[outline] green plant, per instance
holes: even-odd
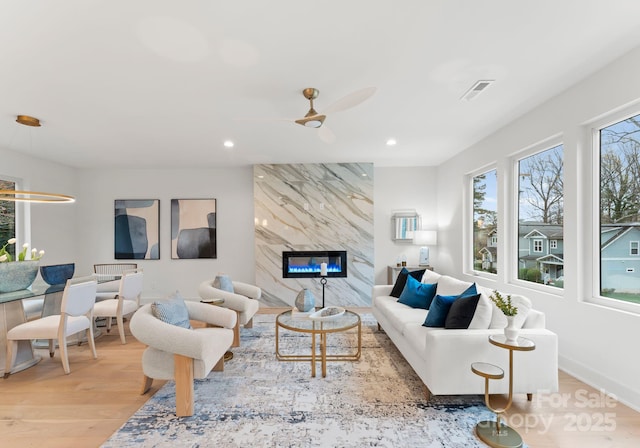
[[[12,245],[16,243],[16,238],[10,238],[5,245],[0,248],[0,262],[25,261],[29,245],[28,242],[24,244],[21,251],[17,255],[17,260],[14,260],[11,254],[7,249],[7,246]],[[45,254],[44,250],[40,250],[39,253],[36,248],[33,248],[31,252],[31,260],[39,260]]]
[[[506,299],[496,290],[494,290],[492,295],[490,296],[490,300],[502,311],[505,316],[515,316],[519,310],[512,303],[511,295],[507,295]]]

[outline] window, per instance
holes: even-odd
[[[498,241],[497,232],[498,225],[497,214],[497,172],[495,169],[473,177],[473,269],[476,271],[482,271],[492,273],[497,273],[497,245]]]
[[[559,145],[535,153],[519,160],[517,165],[518,171],[518,279],[539,283],[563,288],[564,263],[562,250],[563,238],[563,146]],[[547,246],[544,241],[550,241]]]
[[[543,240],[539,240],[533,240],[533,252],[537,252],[539,253],[543,252]]]
[[[4,245],[9,238],[15,237],[16,231],[15,202],[7,201],[0,201],[0,246]],[[7,180],[0,179],[0,190],[15,190],[16,188],[15,182]],[[11,253],[12,257],[15,257],[15,245],[10,245],[5,248]]]
[[[640,234],[640,115],[636,115],[599,129],[598,135],[599,143],[599,182],[600,224],[599,232],[600,250],[600,296],[633,303],[640,303],[640,271],[635,268],[640,268],[639,246]]]

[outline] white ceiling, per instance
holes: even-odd
[[[0,146],[77,167],[219,167],[266,163],[370,162],[381,166],[437,165],[640,44],[640,0],[397,0],[327,0],[320,2],[293,0],[180,1],[0,0]],[[315,105],[319,112],[350,92],[374,85],[376,95],[356,107],[328,116],[325,124],[336,136],[331,145],[318,138],[318,132],[280,119],[303,117],[309,104],[300,91],[307,86],[321,90]],[[470,102],[459,98],[479,79],[495,79],[495,83]],[[23,127],[13,121],[18,113],[39,117],[42,128]],[[236,142],[232,150],[222,147],[226,138]],[[391,136],[399,142],[394,148],[384,144]]]

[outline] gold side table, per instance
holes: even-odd
[[[475,428],[476,433],[481,441],[494,448],[520,448],[523,444],[522,438],[516,430],[501,422],[501,416],[511,407],[513,398],[513,351],[531,351],[535,349],[535,344],[532,340],[521,337],[514,341],[509,340],[503,335],[490,335],[489,342],[494,345],[509,350],[509,390],[508,401],[503,409],[497,409],[492,407],[490,403],[489,390],[489,379],[500,379],[504,377],[504,371],[500,368],[494,365],[486,363],[473,363],[471,367],[474,373],[485,378],[485,402],[487,407],[496,414],[496,421],[485,420],[478,423]]]
[[[209,299],[201,300],[202,303],[210,304],[216,306],[221,306],[225,302],[224,298],[216,298],[214,299]],[[229,350],[225,352],[224,357],[223,357],[225,362],[229,361],[233,359],[234,355],[232,351]],[[211,326],[213,325],[207,324],[207,326]]]

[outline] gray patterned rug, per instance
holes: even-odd
[[[224,372],[212,372],[205,380],[197,380],[195,386],[195,413],[193,417],[179,419],[175,415],[175,391],[173,382],[168,382],[105,443],[103,447],[427,447],[485,447],[474,435],[474,426],[479,420],[490,419],[493,415],[483,406],[483,397],[436,397],[426,403],[420,380],[384,333],[378,331],[372,315],[363,315],[362,357],[359,362],[328,362],[327,378],[322,378],[319,364],[316,378],[311,378],[309,362],[285,362],[276,360],[274,348],[274,315],[257,315],[253,329],[241,329],[242,346],[234,349],[235,357],[225,365]],[[310,336],[284,331],[281,335],[281,351],[286,353],[309,352]],[[355,334],[329,334],[328,353],[356,344]]]

